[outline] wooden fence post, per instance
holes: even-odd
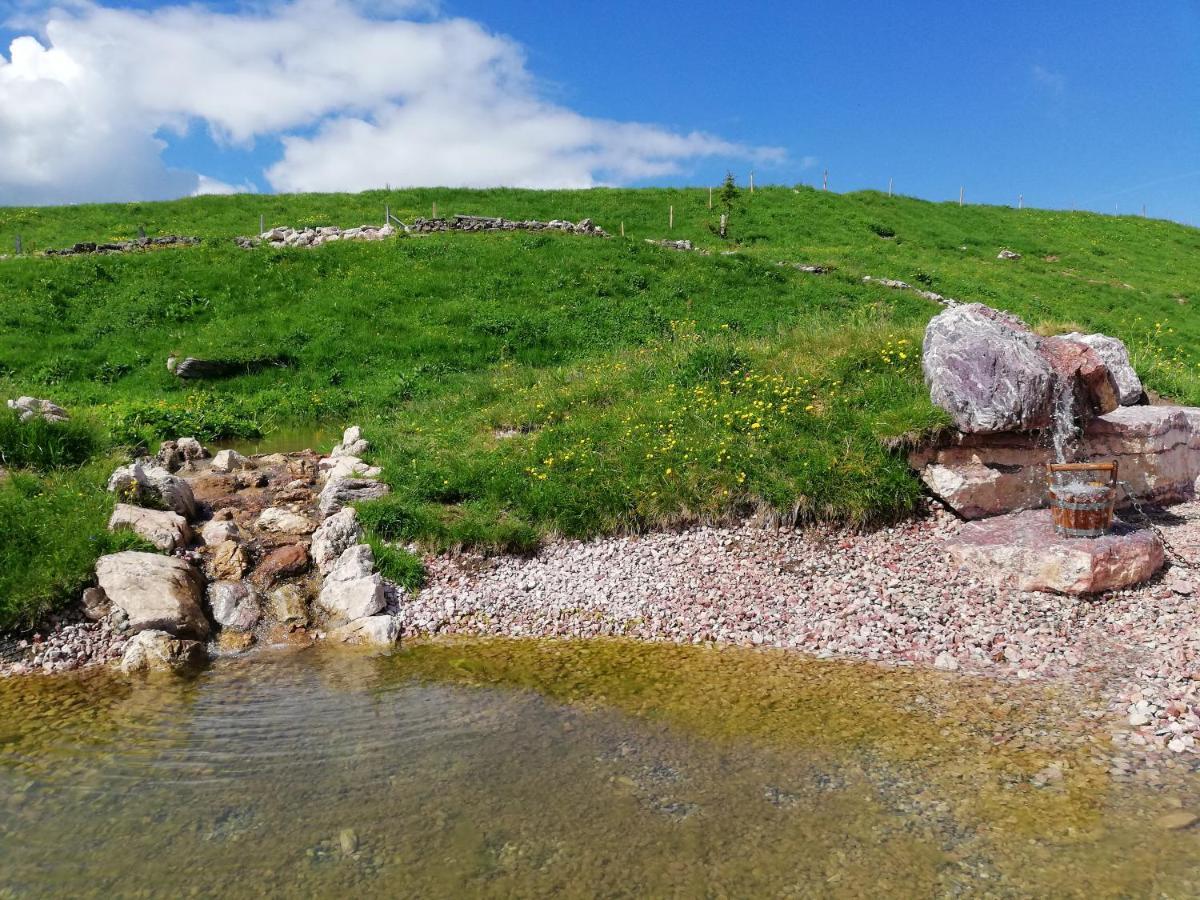
[[[431,219],[437,219],[437,205],[435,200],[432,204],[432,214]]]
[[[888,196],[890,199],[893,195],[893,179],[889,177],[888,188]]]
[[[673,205],[669,205],[669,229],[673,229],[674,215]]]
[[[828,188],[828,170],[826,169],[823,174],[823,185],[822,190],[827,192]]]
[[[622,219],[620,225],[620,234],[623,239],[625,236],[625,224]]]
[[[752,195],[755,189],[754,182],[754,172],[752,169],[749,174],[749,191]]]
[[[959,205],[960,207],[964,205],[964,199],[965,187],[960,187]]]
[[[18,234],[15,239],[15,253],[19,256],[23,254],[23,248],[22,237]]]
[[[385,217],[384,226],[389,225],[391,220],[390,205],[385,204]]]
[[[720,217],[719,233],[722,238],[726,237],[727,221],[727,214],[722,213]]]
[[[1018,197],[1018,209],[1023,209],[1023,195],[1019,194]]]
[[[708,189],[708,209],[712,210],[713,206],[713,188],[710,186]]]

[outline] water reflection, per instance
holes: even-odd
[[[1091,758],[1100,735],[1047,727],[1081,699],[1026,685],[1003,694],[989,682],[802,659],[788,654],[594,642],[465,641],[416,645],[388,657],[328,651],[285,652],[225,661],[192,681],[124,681],[102,676],[0,682],[0,896],[154,896],[194,892],[227,896],[683,896],[1068,895],[1189,894],[1198,835],[1148,829],[1164,798],[1114,790]],[[1035,788],[1029,776],[1053,761],[1065,767],[1062,782]]]

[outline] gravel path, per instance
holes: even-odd
[[[708,641],[791,648],[823,657],[845,657],[1018,679],[1051,679],[1097,690],[1111,709],[1132,726],[1113,735],[1117,745],[1150,756],[1200,753],[1194,734],[1200,730],[1200,639],[1189,569],[1176,565],[1142,588],[1085,599],[999,589],[949,568],[942,545],[962,524],[948,513],[933,511],[926,517],[868,535],[823,531],[767,530],[748,525],[579,542],[558,541],[531,558],[504,556],[488,559],[471,554],[428,559],[429,583],[417,598],[402,605],[406,632],[577,637],[620,635],[642,639],[694,643]],[[1200,502],[1174,507],[1158,521],[1169,541],[1189,558],[1200,560]]]

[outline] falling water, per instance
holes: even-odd
[[[1068,463],[1068,456],[1073,454],[1078,435],[1074,417],[1075,395],[1072,380],[1061,378],[1057,380],[1054,402],[1051,437],[1056,463]]]

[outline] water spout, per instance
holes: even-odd
[[[1069,461],[1068,457],[1074,455],[1079,434],[1075,421],[1075,392],[1073,379],[1059,377],[1056,382],[1053,410],[1051,437],[1056,463],[1065,463]]]

